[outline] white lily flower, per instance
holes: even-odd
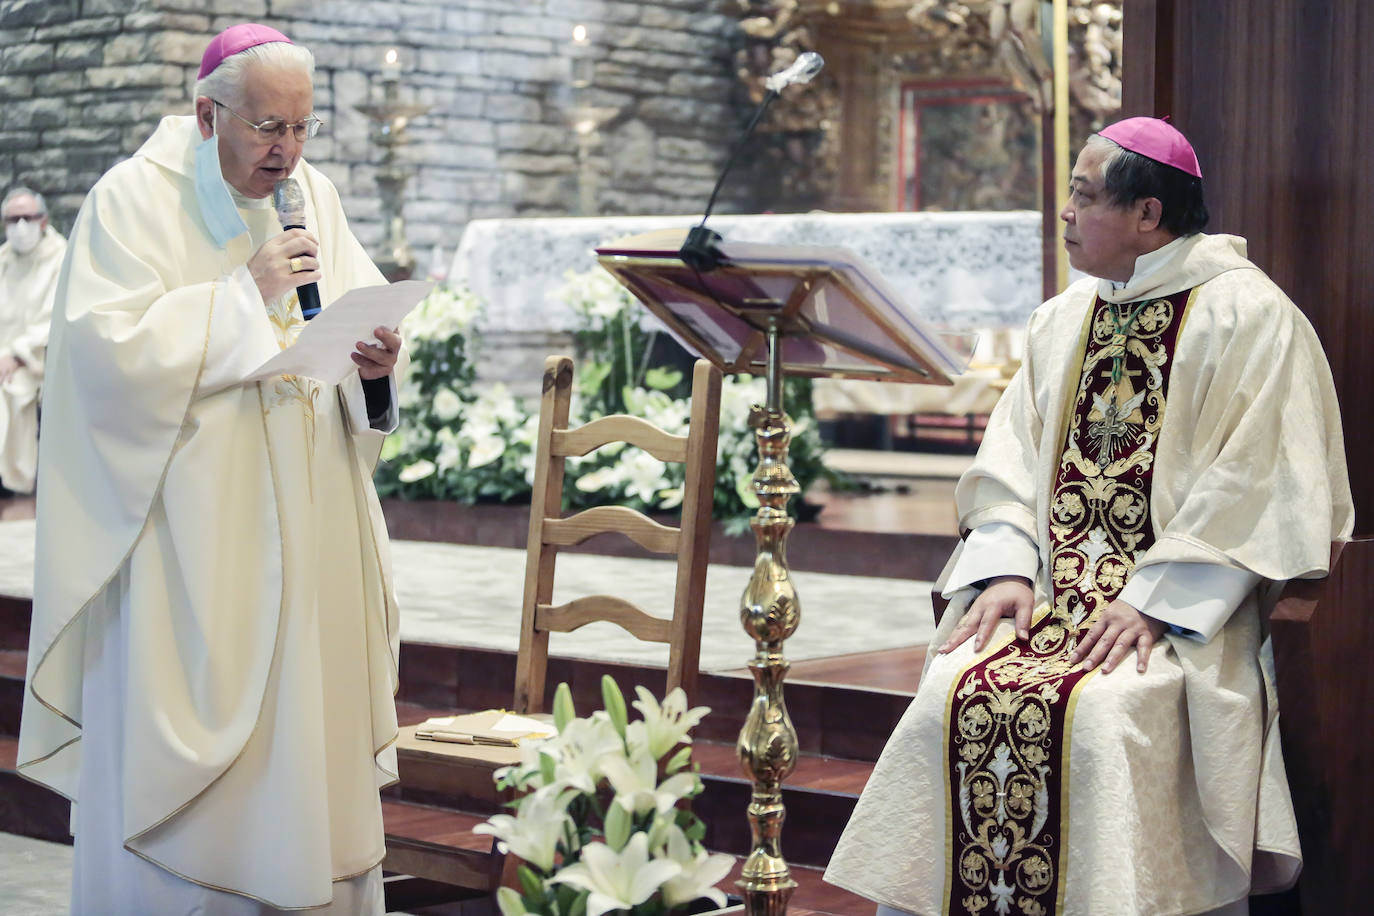
[[[612,465],[593,470],[583,474],[576,479],[575,486],[583,492],[597,492],[618,486],[622,481],[622,471],[620,465]]]
[[[498,814],[472,829],[474,833],[493,835],[512,853],[548,873],[554,867],[557,845],[563,834],[567,807],[578,793],[555,786],[543,788],[523,797],[519,802],[516,815]]]
[[[567,866],[550,879],[550,883],[564,883],[590,892],[587,902],[586,916],[598,916],[616,910],[628,910],[646,901],[667,881],[677,876],[682,868],[676,863],[666,859],[649,859],[647,835],[641,832],[633,835],[622,851],[617,853],[604,843],[592,843],[582,848],[580,861]]]
[[[661,706],[651,692],[642,686],[636,686],[637,699],[631,705],[640,712],[647,735],[649,750],[655,761],[679,744],[692,742],[689,733],[710,711],[710,707],[695,707],[688,710],[686,693],[679,687],[668,693]]]
[[[724,907],[727,895],[714,886],[728,875],[734,864],[734,857],[727,854],[713,854],[699,848],[694,849],[691,842],[680,828],[673,824],[668,828],[666,847],[666,860],[677,863],[681,873],[663,884],[664,902],[671,907],[685,905],[702,897],[710,898],[717,906]]]
[[[431,407],[433,414],[441,421],[447,423],[456,418],[462,411],[463,405],[461,400],[457,394],[449,388],[445,387],[436,392],[432,400]]]
[[[412,483],[427,478],[435,473],[436,467],[434,463],[426,459],[422,459],[407,466],[400,471],[397,476],[402,483]]]
[[[648,753],[647,747],[634,748],[629,757],[621,756],[607,757],[601,761],[601,770],[615,792],[614,804],[618,804],[637,815],[653,810],[661,814],[669,810],[681,799],[695,792],[698,785],[696,773],[682,772],[668,778],[661,785],[657,781],[658,760]]]
[[[478,468],[494,462],[501,457],[505,450],[506,444],[499,432],[494,431],[474,440],[467,462],[469,468]]]
[[[502,887],[497,889],[497,902],[502,916],[528,916],[528,911],[519,892],[509,887]]]
[[[626,476],[626,494],[631,497],[637,497],[652,506],[659,491],[670,483],[665,476],[667,466],[664,462],[643,451],[637,451],[629,461],[620,462]]]
[[[624,745],[608,717],[601,711],[587,718],[575,719],[568,723],[561,733],[542,745],[543,750],[554,755],[556,761],[555,780],[589,794],[594,794],[596,784],[604,774],[603,763],[622,753]]]

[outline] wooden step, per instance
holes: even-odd
[[[398,799],[479,814],[495,814],[511,796],[496,789],[494,771],[520,761],[518,749],[458,745],[415,739],[413,726],[405,726],[397,743],[400,785],[392,790]],[[803,754],[782,790],[788,813],[783,838],[784,853],[790,861],[813,866],[825,865],[872,769],[871,763]],[[713,850],[742,855],[749,853],[752,841],[746,815],[753,785],[740,770],[733,744],[695,742],[693,756],[701,772],[703,790],[692,806],[707,826],[706,843]]]
[[[0,831],[50,841],[70,844],[70,804],[66,799],[50,790],[19,775],[16,769],[18,742],[16,737],[0,737]]]
[[[798,735],[800,751],[811,754],[874,762],[910,702],[914,691],[820,683],[788,678],[784,686],[784,699]],[[476,710],[507,707],[512,701],[515,672],[515,652],[408,642],[401,645],[399,700],[436,710]],[[663,695],[665,675],[664,668],[557,657],[549,659],[546,703],[551,703],[553,689],[561,682],[569,683],[577,710],[601,709],[601,677],[606,674],[614,678],[626,697],[634,697],[634,687],[643,685],[657,696]],[[733,743],[753,700],[754,682],[748,674],[734,673],[703,673],[691,704],[706,706],[713,710],[693,733],[697,739]]]
[[[0,736],[17,737],[18,733],[25,681],[27,654],[23,649],[0,649]]]
[[[387,852],[383,865],[385,871],[457,886],[479,894],[491,893],[499,885],[505,857],[498,853],[490,836],[473,833],[473,828],[487,820],[484,815],[475,815],[401,801],[384,799],[382,804]]]

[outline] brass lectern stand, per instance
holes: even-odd
[[[751,523],[757,542],[757,560],[741,601],[741,622],[757,648],[749,666],[755,681],[754,699],[736,745],[741,767],[754,783],[748,812],[753,844],[739,880],[749,916],[784,916],[795,883],[781,853],[780,836],[785,813],[781,786],[795,766],[799,744],[781,693],[788,666],[782,646],[799,624],[800,605],[786,565],[786,540],[793,524],[785,505],[800,489],[787,464],[790,424],[782,406],[782,380],[786,373],[815,377],[855,378],[949,385],[968,359],[902,306],[900,297],[870,268],[845,249],[722,243],[720,264],[704,272],[686,264],[679,255],[685,231],[669,230],[627,238],[597,249],[598,261],[641,300],[687,348],[708,359],[724,372],[766,375],[768,403],[752,407],[749,421],[758,442],[759,462],[751,483],[761,505]]]

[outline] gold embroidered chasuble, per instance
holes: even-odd
[[[1084,672],[1069,661],[1077,642],[1120,591],[1136,560],[1154,541],[1149,525],[1149,488],[1157,436],[1163,422],[1171,353],[1191,291],[1123,305],[1096,301],[1089,308],[1080,383],[1067,412],[1065,442],[1050,506],[1051,600],[1036,614],[1027,643],[1012,641],[967,668],[956,680],[947,717],[949,724],[951,891],[948,912],[977,916],[991,912],[1043,916],[1060,909],[1066,844],[1064,759],[1069,755],[1068,727]]]
[[[980,653],[968,641],[948,654],[929,653],[917,694],[886,746],[827,867],[826,880],[893,908],[923,916],[945,912],[1194,915],[1293,881],[1301,858],[1278,742],[1271,672],[1261,652],[1261,591],[1247,596],[1210,641],[1167,633],[1141,674],[1130,661],[1109,675],[1066,678],[1052,660],[1138,569],[1161,563],[1210,563],[1242,568],[1270,580],[1323,575],[1332,539],[1350,535],[1352,517],[1339,414],[1321,346],[1302,314],[1244,255],[1244,241],[1233,237],[1198,235],[1185,240],[1160,270],[1120,292],[1086,279],[1038,308],[1029,320],[1024,363],[991,416],[982,449],[956,491],[962,530],[996,522],[1015,527],[1040,547],[1031,643],[1018,642],[1007,619]],[[1168,299],[1171,311],[1137,315],[1113,380],[1114,328],[1124,306]],[[968,587],[954,593],[931,645],[946,640],[977,591]],[[952,703],[969,713],[967,728],[951,712]]]
[[[58,289],[45,392],[33,620],[19,756],[21,772],[71,798],[79,795],[87,634],[92,612],[120,614],[122,632],[106,649],[121,653],[125,716],[104,739],[122,754],[122,839],[130,851],[187,880],[291,908],[329,904],[334,882],[376,867],[384,852],[377,788],[394,779],[396,656],[400,637],[385,526],[370,477],[384,434],[368,428],[361,384],[356,375],[336,387],[288,377],[244,385],[240,380],[296,336],[302,324],[294,294],[264,305],[245,266],[253,251],[281,229],[271,208],[239,206],[250,230],[219,250],[205,233],[192,182],[195,126],[189,118],[167,118],[136,156],[116,166],[92,189],[73,229],[70,267]],[[296,169],[322,262],[321,298],[327,304],[347,290],[384,282],[350,231],[333,185],[304,161]]]

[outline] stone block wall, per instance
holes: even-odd
[[[317,58],[316,109],[328,124],[305,153],[337,183],[356,232],[371,250],[382,237],[375,174],[381,151],[370,138],[370,121],[353,107],[378,98],[384,53],[396,47],[402,66],[401,98],[433,106],[409,127],[411,142],[401,157],[415,169],[405,200],[408,235],[424,269],[433,244],[451,251],[468,219],[500,216],[695,212],[703,207],[729,144],[748,114],[731,72],[738,27],[720,0],[523,0],[80,0],[5,0],[0,5],[0,186],[28,183],[47,196],[57,227],[67,231],[87,189],[108,166],[133,153],[164,114],[187,113],[200,55],[211,34],[236,21],[262,21],[311,48]],[[589,142],[580,144],[573,123],[578,109],[591,112],[602,126]],[[747,194],[738,180],[717,205],[722,212],[748,208]],[[580,22],[589,30],[584,53],[574,48],[571,30]],[[581,52],[577,74],[590,76],[586,88],[572,88],[575,58]]]

